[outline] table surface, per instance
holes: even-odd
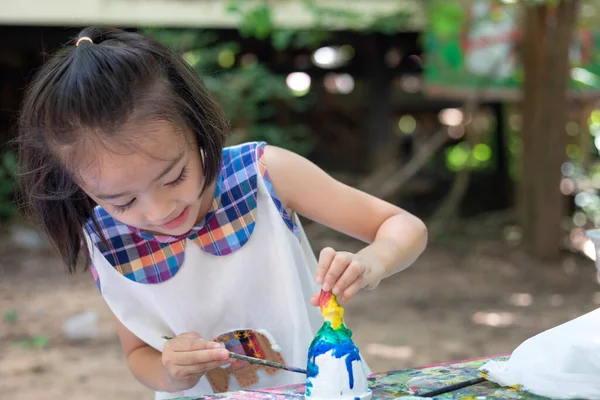
[[[373,393],[372,400],[391,399],[406,396],[413,396],[417,393],[422,393],[471,379],[481,377],[477,369],[490,360],[494,359],[499,360],[506,359],[506,355],[472,360],[453,362],[422,367],[373,374],[369,376],[369,385]],[[499,399],[541,400],[546,398],[522,392],[512,388],[501,387],[488,381],[482,383],[437,396],[436,399],[455,399],[476,400]],[[180,399],[178,400],[218,400],[222,399],[245,400],[273,400],[278,399],[291,400],[304,398],[304,385],[294,385],[290,386],[239,391],[214,395]]]

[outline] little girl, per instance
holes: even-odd
[[[337,182],[308,160],[288,151],[261,142],[223,147],[229,129],[224,115],[196,74],[176,55],[150,38],[116,29],[89,27],[38,71],[26,94],[20,121],[20,150],[21,185],[29,213],[38,220],[72,273],[83,258],[115,318],[118,332],[132,374],[162,399],[299,383],[306,379],[300,374],[266,368],[228,358],[231,351],[302,367],[306,365],[308,346],[322,322],[316,299],[320,290],[335,292],[342,301],[348,301],[362,288],[375,288],[381,280],[410,266],[426,247],[426,228],[418,218],[395,206]],[[369,244],[356,254],[326,248],[314,257],[297,215],[304,216]]]

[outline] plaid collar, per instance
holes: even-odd
[[[108,240],[108,246],[103,242],[90,221],[86,225],[86,229],[94,244],[110,264],[120,273],[131,280],[141,283],[158,283],[166,280],[175,275],[183,262],[186,244],[188,240],[207,252],[216,256],[228,255],[242,247],[249,239],[255,227],[257,208],[257,176],[259,172],[257,147],[265,144],[249,143],[224,149],[221,172],[218,178],[212,207],[203,220],[195,226],[186,234],[179,236],[157,236],[126,225],[116,220],[100,207],[94,208],[94,217],[103,235]]]

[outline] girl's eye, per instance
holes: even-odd
[[[117,212],[122,213],[126,211],[133,206],[134,203],[136,199],[134,198],[129,202],[123,205],[115,205],[113,206]]]
[[[176,186],[181,183],[186,179],[187,175],[188,172],[187,167],[184,167],[180,175],[173,181],[166,184],[164,185],[167,186],[172,187]]]

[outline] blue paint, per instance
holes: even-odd
[[[314,338],[309,348],[308,355],[307,376],[306,395],[310,396],[312,385],[310,378],[315,378],[318,374],[319,370],[316,361],[317,357],[331,351],[334,357],[339,358],[346,356],[345,363],[349,378],[349,386],[351,390],[354,385],[354,380],[352,364],[355,361],[361,362],[359,351],[351,339],[352,332],[343,325],[339,329],[334,330],[330,322],[326,320],[323,325]]]

